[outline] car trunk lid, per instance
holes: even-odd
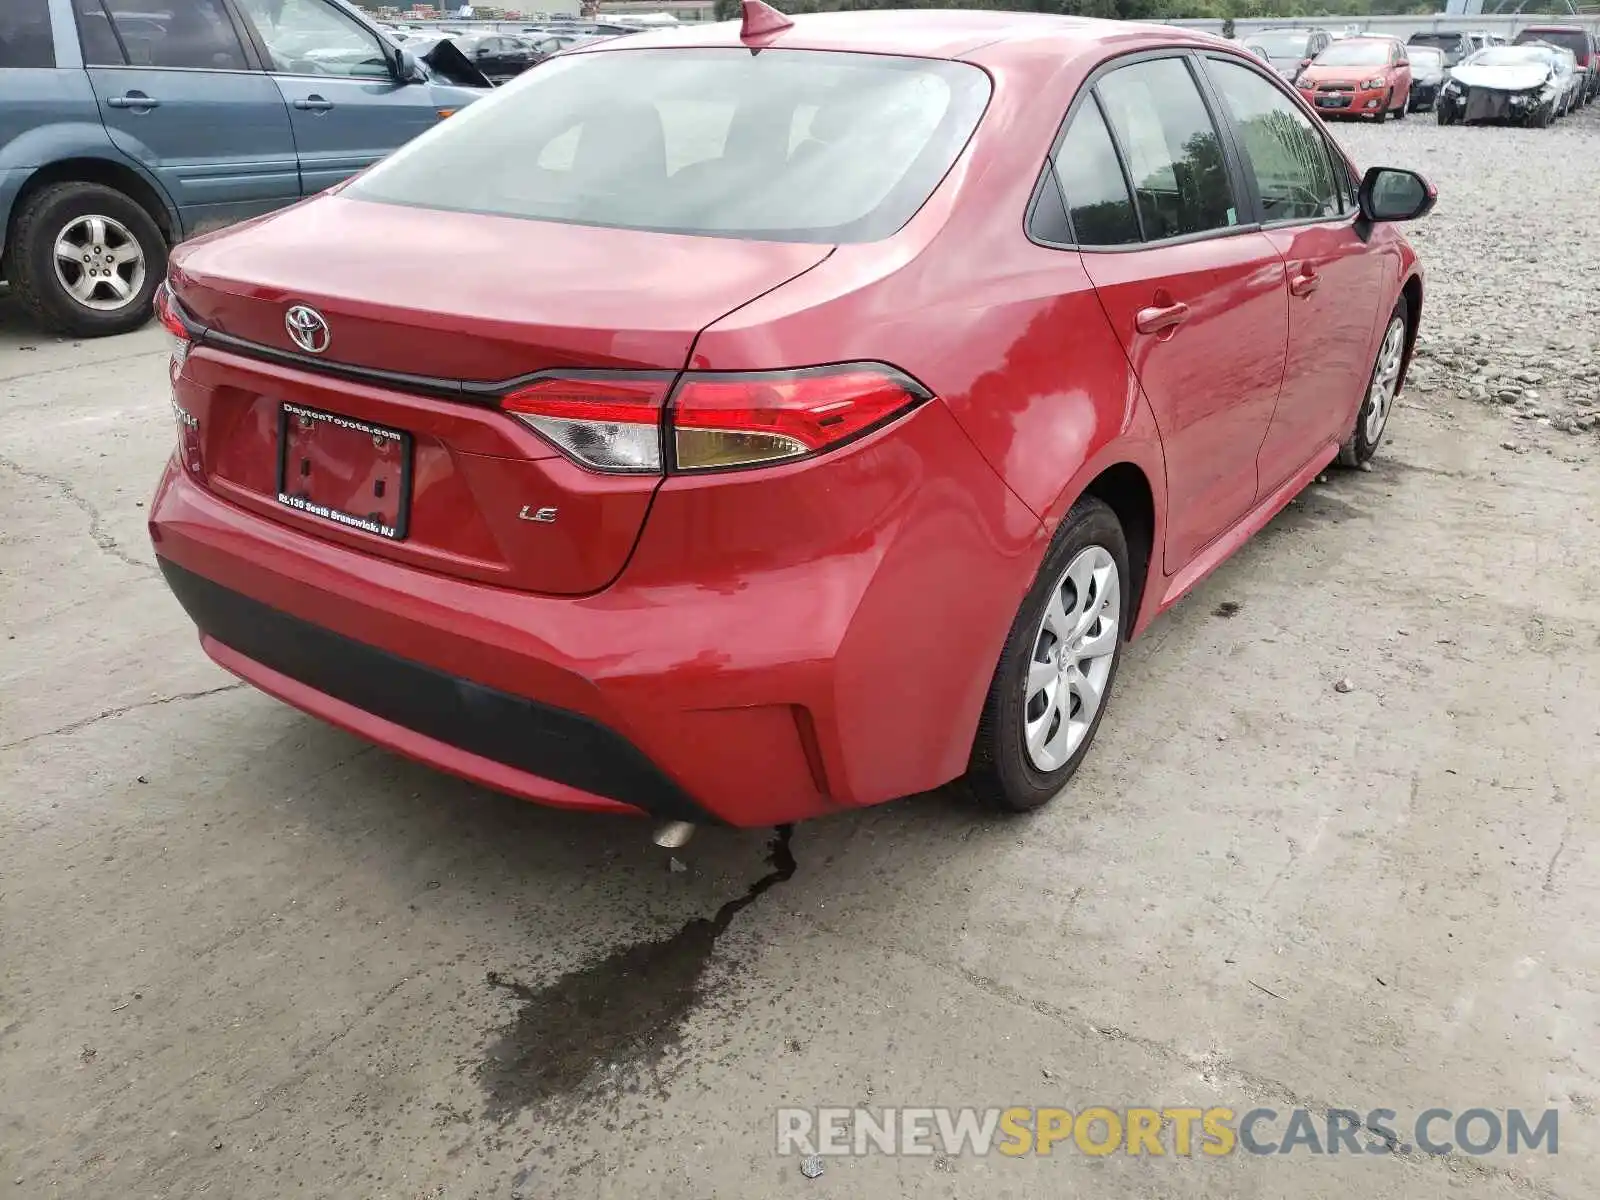
[[[659,474],[608,475],[586,470],[495,404],[495,393],[539,372],[655,372],[665,386],[682,367],[701,328],[826,259],[832,247],[652,233],[428,210],[327,196],[252,225],[184,246],[174,254],[174,292],[185,315],[205,331],[174,384],[184,456],[205,484],[243,506],[325,540],[436,571],[522,590],[575,595],[603,589],[624,567],[659,482]],[[310,311],[315,337],[297,342],[290,328]]]

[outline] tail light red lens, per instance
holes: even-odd
[[[173,338],[169,363],[169,378],[175,383],[186,360],[191,347],[192,339],[188,328],[176,308],[176,303],[167,283],[163,281],[157,288],[153,298],[154,310],[158,321]]]
[[[661,414],[671,376],[642,374],[633,376],[574,376],[543,379],[502,399],[502,407],[537,431],[583,465],[609,473],[660,473],[662,469]]]
[[[545,378],[505,396],[501,407],[533,428],[582,465],[609,473],[691,472],[754,467],[797,459],[829,451],[901,416],[929,398],[928,392],[900,372],[879,364],[848,364],[839,366],[776,372],[683,374],[668,403],[669,375],[579,375]],[[671,440],[672,460],[668,463],[663,452],[664,437]]]
[[[686,374],[674,395],[670,413],[676,471],[694,471],[756,466],[817,454],[847,442],[910,410],[927,398],[925,391],[906,377],[880,365],[856,365],[800,371],[726,375]]]

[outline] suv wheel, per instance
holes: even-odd
[[[138,328],[150,319],[153,293],[166,274],[168,248],[160,230],[143,207],[119,191],[94,183],[72,182],[49,185],[26,200],[13,226],[10,276],[15,293],[36,322],[52,331],[86,338],[121,333]]]

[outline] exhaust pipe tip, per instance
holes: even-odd
[[[676,849],[686,845],[696,830],[696,825],[686,821],[671,821],[659,826],[651,838],[656,846],[666,849]]]

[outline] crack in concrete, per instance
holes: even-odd
[[[0,744],[0,753],[40,740],[75,732],[109,718],[117,717],[136,710],[198,699],[243,688],[249,685],[242,682],[234,682],[206,690],[182,693],[107,709],[95,715],[77,720],[52,730],[32,734],[8,743]]]
[[[1302,1095],[1277,1080],[1251,1072],[1215,1052],[1197,1056],[1169,1043],[1138,1035],[1111,1025],[1103,1025],[1070,1008],[1025,995],[1016,988],[952,962],[941,961],[911,947],[846,934],[813,918],[816,924],[834,935],[868,943],[882,950],[901,953],[940,972],[951,975],[992,996],[1069,1026],[1083,1026],[1102,1039],[1126,1043],[1161,1061],[1171,1062],[1199,1072],[1204,1081],[1213,1086],[1223,1083],[1238,1087],[1257,1103],[1272,1101],[1277,1106],[1303,1109],[1326,1116],[1331,1112],[1352,1112],[1350,1108]],[[1394,1135],[1363,1122],[1360,1127],[1389,1147],[1389,1157],[1409,1165],[1437,1167],[1457,1175],[1496,1180],[1538,1200],[1565,1200],[1546,1184],[1513,1169],[1489,1165],[1479,1159],[1457,1154],[1433,1155],[1400,1143]]]
[[[158,355],[167,357],[171,352],[165,347],[157,347],[127,355],[29,371],[16,375],[0,377],[0,385],[17,383],[31,380],[46,376],[93,369],[98,367],[116,365]]]
[[[89,535],[102,552],[148,575],[154,575],[156,571],[154,567],[129,555],[104,528],[104,518],[96,506],[77,492],[70,482],[45,473],[31,470],[7,458],[0,457],[0,466],[23,478],[52,488],[86,515],[89,520]]]
[[[1559,843],[1549,862],[1544,878],[1542,891],[1548,894],[1555,890],[1555,876],[1559,860],[1567,847],[1573,825],[1573,818],[1570,813],[1565,822]]]

